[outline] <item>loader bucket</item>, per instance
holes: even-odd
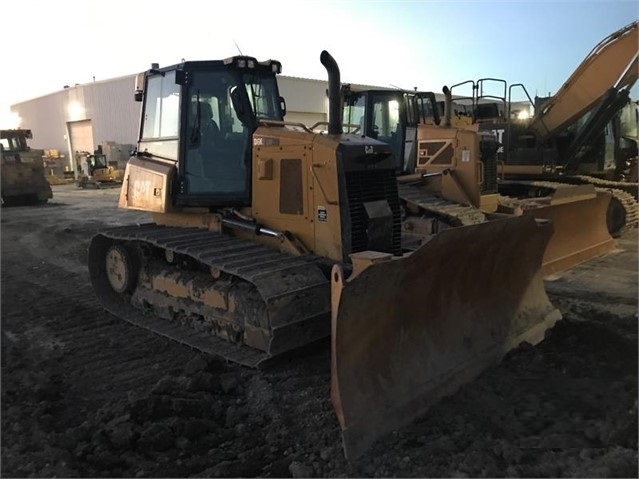
[[[342,431],[344,451],[349,460],[357,458],[379,437],[412,421],[443,396],[452,393],[521,342],[537,343],[561,315],[551,304],[545,291],[541,274],[541,260],[553,230],[550,222],[539,222],[529,215],[515,217],[444,230],[411,254],[374,263],[358,272],[356,265],[368,252],[353,258],[354,273],[345,281],[341,267],[335,265],[332,272],[332,320],[331,397]]]
[[[551,220],[554,227],[554,233],[548,245],[543,260],[542,273],[545,279],[552,279],[553,275],[561,273],[581,263],[602,255],[617,247],[615,241],[610,234],[607,225],[607,215],[608,207],[611,197],[609,193],[597,192],[589,198],[571,201],[561,202],[526,211],[536,218]],[[567,188],[568,193],[573,189]]]

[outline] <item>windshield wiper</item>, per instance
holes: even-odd
[[[199,145],[201,137],[201,131],[200,133],[201,125],[201,114],[200,97],[200,93],[199,88],[196,93],[196,115],[190,137],[190,146],[195,147]]]

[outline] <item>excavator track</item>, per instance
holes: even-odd
[[[578,179],[580,182],[585,183],[592,184],[596,187],[619,190],[634,197],[636,199],[639,192],[639,183],[635,182],[617,181],[608,180],[601,178],[585,175],[572,175],[569,177]]]
[[[106,230],[93,237],[89,250],[89,272],[96,293],[104,308],[119,318],[204,352],[221,356],[230,361],[255,368],[269,358],[330,335],[330,283],[314,255],[294,256],[281,253],[255,242],[196,228],[170,227],[150,223]]]
[[[635,198],[629,193],[619,188],[620,185],[628,185],[628,183],[623,183],[582,175],[572,176],[583,184],[592,184],[597,192],[606,192],[611,194],[621,208],[623,208],[624,215],[623,224],[618,229],[615,235],[621,235],[626,231],[637,226],[639,222],[639,204]],[[518,184],[536,188],[541,188],[551,190],[556,190],[560,188],[568,188],[576,186],[577,184],[558,181],[524,180],[510,180],[502,182],[505,184]],[[506,197],[505,202],[509,202],[510,198]]]

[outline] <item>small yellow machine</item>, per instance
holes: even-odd
[[[80,175],[76,182],[78,187],[85,188],[90,186],[97,188],[104,186],[119,186],[123,180],[124,172],[118,169],[117,162],[109,163],[105,154],[97,153],[77,152],[76,157],[76,163],[86,165],[87,173]]]

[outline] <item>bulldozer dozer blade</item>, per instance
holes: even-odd
[[[342,269],[335,265],[332,272],[331,398],[342,429],[344,452],[349,460],[359,457],[375,440],[420,416],[440,398],[453,392],[524,340],[534,345],[543,339],[545,331],[562,317],[548,299],[541,275],[541,261],[552,232],[552,224],[524,215],[515,217],[444,230],[411,254],[370,265],[345,280]]]
[[[611,194],[599,192],[589,198],[577,198],[573,201],[562,202],[528,210],[527,213],[539,219],[551,220],[555,229],[547,248],[543,260],[542,275],[547,279],[552,279],[552,276],[563,272],[581,263],[602,255],[616,248],[616,243],[610,234],[607,225],[607,212]]]

